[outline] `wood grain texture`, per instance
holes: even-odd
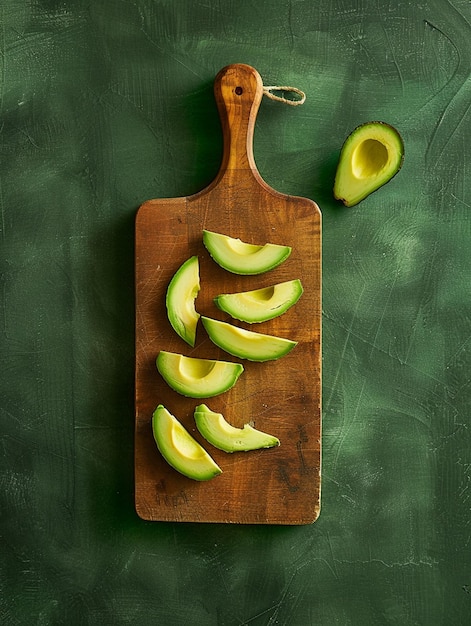
[[[273,524],[306,524],[318,518],[320,503],[321,387],[321,217],[318,206],[309,199],[284,195],[269,187],[260,177],[253,158],[252,143],[255,120],[262,96],[262,81],[256,70],[246,65],[232,65],[221,70],[215,81],[215,94],[223,128],[224,150],[221,168],[213,183],[199,193],[185,198],[150,200],[140,207],[136,220],[136,336],[135,501],[138,514],[148,520]],[[279,437],[282,445],[276,449],[230,454],[216,450],[201,438],[194,425],[193,412],[199,401],[181,396],[170,389],[158,374],[155,363],[158,352],[164,350],[205,358],[238,361],[213,345],[200,325],[195,348],[191,348],[174,333],[167,319],[165,297],[168,284],[178,267],[193,254],[199,256],[201,289],[195,305],[201,314],[224,320],[230,319],[214,305],[213,298],[218,294],[253,289],[295,278],[301,278],[305,292],[297,305],[280,318],[252,326],[253,330],[289,338],[300,342],[292,352],[278,361],[263,363],[242,362],[245,370],[234,388],[206,402],[211,409],[222,413],[231,424],[239,427],[248,422]],[[158,403],[164,404],[206,448],[223,470],[222,476],[201,484],[184,477],[168,466],[157,450],[151,431],[151,416]],[[292,246],[292,254],[280,267],[260,276],[237,276],[227,272],[214,263],[202,244],[202,229],[213,230],[257,244],[268,242]],[[249,329],[248,324],[236,323]]]

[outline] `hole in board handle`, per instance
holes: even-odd
[[[237,86],[235,89],[235,94],[241,96],[243,92],[243,88],[241,86]]]

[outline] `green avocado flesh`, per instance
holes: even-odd
[[[217,448],[229,453],[237,451],[247,451],[273,447],[281,445],[279,439],[271,435],[255,429],[251,425],[245,424],[242,429],[234,427],[227,422],[222,414],[211,411],[204,403],[195,408],[194,416],[197,427],[202,436],[210,443]]]
[[[297,342],[282,338],[246,330],[232,325],[228,323],[202,316],[201,319],[205,329],[213,343],[225,351],[234,356],[245,359],[259,362],[277,359],[285,355],[293,349],[297,344]]]
[[[385,184],[401,169],[404,157],[404,144],[398,131],[390,125],[383,122],[370,122],[357,127],[349,136],[342,146],[334,184],[334,197],[349,207],[355,205]]]
[[[195,344],[197,324],[200,316],[195,309],[195,300],[200,289],[199,270],[198,256],[193,256],[186,261],[177,271],[170,282],[167,290],[166,299],[166,303],[168,318],[175,332],[186,342],[193,348]]]
[[[164,351],[160,351],[156,361],[158,371],[169,386],[183,396],[195,398],[206,398],[215,396],[225,392],[235,385],[244,368],[241,364],[229,362],[203,359],[188,357],[178,354]]]
[[[243,242],[239,239],[232,238],[228,236],[210,231],[203,230],[203,242],[208,251],[215,262],[228,271],[240,275],[254,275],[266,272],[280,265],[291,254],[291,247],[275,244],[267,243],[263,245],[256,245]]]
[[[152,424],[154,438],[158,448],[163,457],[175,470],[188,477],[198,481],[207,481],[222,473],[220,468],[206,451],[202,447],[188,432],[184,427],[163,405],[159,405],[153,413]]]
[[[215,304],[222,310],[230,314],[233,318],[250,323],[264,322],[280,316],[284,313],[299,300],[303,292],[303,288],[300,280],[296,279],[268,287],[246,292],[218,295],[214,300]]]

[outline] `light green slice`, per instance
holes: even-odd
[[[211,360],[184,356],[176,353],[161,351],[158,356],[156,362],[158,370],[168,385],[177,392],[187,397],[198,398],[206,398],[215,396],[225,392],[235,385],[244,368],[242,364],[223,361]]]
[[[197,427],[202,436],[210,443],[217,448],[229,453],[240,451],[248,451],[279,446],[280,442],[278,438],[269,434],[253,428],[250,424],[246,424],[241,428],[237,428],[231,425],[227,422],[222,414],[211,411],[204,403],[195,408],[194,416]]]
[[[211,340],[216,345],[233,356],[253,361],[259,361],[259,362],[277,359],[289,353],[297,344],[297,342],[282,338],[246,330],[225,322],[202,316],[201,320]]]
[[[236,274],[245,275],[254,275],[263,273],[276,267],[282,263],[291,253],[291,247],[282,245],[267,243],[263,245],[256,245],[243,242],[239,239],[234,238],[215,232],[203,230],[203,243],[216,263],[228,271]]]
[[[194,348],[195,342],[197,324],[200,316],[195,307],[195,300],[200,289],[199,270],[198,256],[193,256],[186,261],[182,265],[177,271],[170,282],[167,290],[166,299],[166,303],[168,318],[175,332],[187,343]]]
[[[303,288],[300,280],[296,279],[260,289],[244,292],[218,295],[214,300],[215,304],[222,310],[230,314],[233,318],[250,323],[257,323],[267,321],[273,319],[282,315],[299,300],[303,292]]]
[[[154,438],[157,446],[164,459],[176,470],[189,478],[199,481],[207,481],[222,473],[221,469],[199,443],[191,436],[178,419],[171,414],[161,403],[153,413],[152,424]]]

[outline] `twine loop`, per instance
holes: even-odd
[[[306,98],[306,94],[299,89],[291,86],[264,86],[263,91],[264,95],[273,100],[278,101],[291,106],[296,106],[301,105],[305,102]],[[273,92],[289,93],[293,93],[297,95],[299,99],[290,99],[283,96],[277,95]]]

